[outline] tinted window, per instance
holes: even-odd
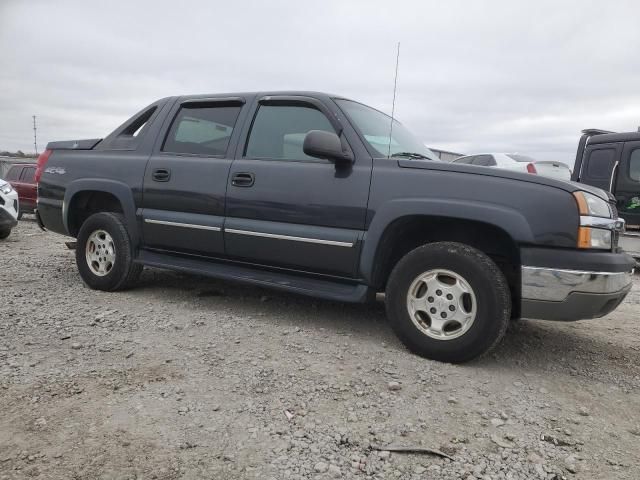
[[[473,162],[474,165],[485,166],[493,166],[497,164],[491,155],[478,155],[480,156],[476,156],[474,161]]]
[[[454,163],[465,164],[471,164],[473,160],[476,157],[470,156],[468,157],[461,157],[453,161]]]
[[[10,181],[14,181],[18,180],[23,168],[22,166],[13,166],[15,167],[11,167],[7,173],[5,180]]]
[[[126,127],[121,133],[120,135],[124,135],[128,136],[137,137],[141,133],[145,126],[147,126],[157,107],[153,107],[143,113]]]
[[[35,169],[36,168],[30,167],[26,167],[23,171],[21,178],[21,181],[27,183],[34,183]]]
[[[297,160],[313,158],[303,153],[303,144],[305,135],[311,130],[321,130],[334,133],[335,131],[324,114],[315,108],[303,106],[263,105],[259,109],[253,123],[247,145],[245,155],[254,158],[285,159]]]
[[[169,131],[162,150],[167,152],[208,155],[226,155],[231,135],[241,108],[240,106],[212,106],[208,106],[183,106],[176,116]]]
[[[587,177],[595,179],[609,179],[615,158],[615,149],[599,149],[592,151],[589,157],[587,167]]]
[[[640,182],[640,149],[637,149],[632,152],[629,163],[629,176],[632,180]]]

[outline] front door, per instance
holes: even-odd
[[[225,192],[229,170],[232,160],[228,152],[237,135],[235,127],[244,103],[241,98],[212,98],[176,104],[170,115],[173,119],[167,133],[159,144],[154,147],[154,152],[146,167],[144,183],[142,221],[145,247],[215,257],[224,255],[223,233]]]
[[[625,144],[620,163],[617,168],[614,192],[613,192],[616,197],[619,214],[629,225],[640,226],[640,142],[626,142]]]
[[[364,228],[372,165],[370,156],[358,153],[359,141],[352,130],[343,129],[326,105],[312,98],[269,96],[259,101],[243,145],[239,146],[237,158],[232,165],[227,192],[225,231],[226,254],[233,259],[257,264],[346,277],[356,276],[358,254]],[[311,130],[324,130],[341,134],[355,154],[355,163],[339,167],[329,160],[309,157],[303,151],[304,136]]]

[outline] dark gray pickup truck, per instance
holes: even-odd
[[[77,238],[76,258],[80,276],[92,288],[111,291],[132,286],[145,265],[270,287],[338,301],[365,302],[384,291],[389,322],[402,341],[417,354],[444,361],[463,362],[489,351],[503,336],[511,318],[573,320],[601,317],[617,307],[631,288],[634,261],[616,246],[624,222],[617,218],[614,199],[598,188],[497,169],[442,163],[402,125],[386,115],[360,103],[332,95],[310,92],[266,92],[164,98],[144,109],[103,139],[51,142],[38,161],[38,219],[46,229]]]

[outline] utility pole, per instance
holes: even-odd
[[[38,155],[37,140],[37,130],[36,119],[36,115],[34,115],[32,116],[33,120],[33,124],[34,138],[34,146],[35,154]]]

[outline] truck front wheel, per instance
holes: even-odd
[[[78,234],[76,252],[76,261],[79,272],[84,282],[92,289],[111,291],[121,290],[130,286],[137,280],[142,270],[142,265],[133,263],[133,250],[122,213],[102,212],[91,215],[82,225]]]
[[[504,336],[509,322],[511,310],[510,290],[504,275],[495,263],[481,251],[464,244],[451,242],[439,242],[421,246],[405,255],[394,268],[388,280],[386,292],[386,309],[391,326],[403,343],[413,352],[424,357],[436,360],[455,363],[467,361],[489,352]]]

